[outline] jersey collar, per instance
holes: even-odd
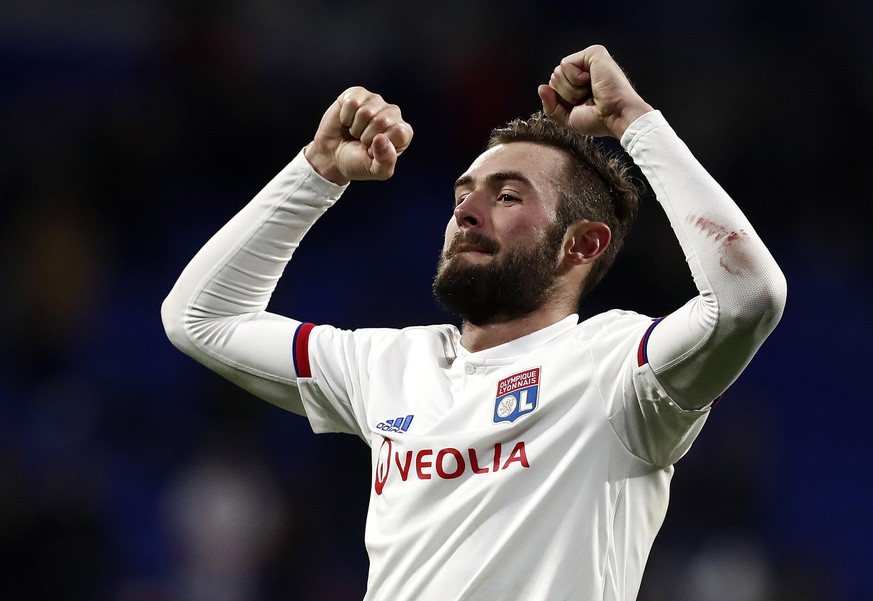
[[[460,343],[460,332],[456,341],[457,358],[465,362],[479,364],[499,363],[530,352],[539,348],[552,339],[570,330],[578,324],[578,314],[571,314],[556,323],[509,342],[482,351],[472,352],[465,349]]]

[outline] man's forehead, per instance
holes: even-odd
[[[515,173],[520,175],[536,188],[550,182],[559,185],[558,180],[567,159],[560,150],[544,145],[528,142],[512,142],[497,145],[485,151],[476,158],[458,181],[467,181],[483,179],[494,173]]]

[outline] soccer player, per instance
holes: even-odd
[[[539,92],[544,112],[494,130],[488,147],[455,182],[455,208],[449,219],[433,289],[439,300],[462,319],[462,328],[446,325],[348,331],[302,322],[265,311],[273,289],[303,235],[353,180],[388,179],[414,134],[398,108],[362,87],[349,88],[326,110],[312,142],[197,253],[165,301],[162,312],[167,334],[178,348],[253,394],[308,418],[314,432],[354,432],[370,446],[373,479],[366,530],[370,567],[366,600],[635,600],[648,553],[665,515],[673,466],[697,437],[715,399],[735,380],[780,319],[787,291],[783,275],[745,216],[691,154],[662,116],[640,97],[604,47],[593,46],[563,59]],[[649,181],[684,252],[699,294],[661,320],[618,309],[578,321],[578,302],[606,272],[636,212],[637,193],[623,167],[599,153],[588,136],[615,136]]]

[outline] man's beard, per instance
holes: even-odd
[[[499,244],[477,232],[467,231],[456,235],[448,250],[441,253],[433,286],[433,291],[437,299],[447,310],[474,325],[502,322],[532,313],[547,301],[558,274],[558,251],[561,246],[563,236],[554,231],[548,232],[532,245],[509,252],[499,260],[495,259],[483,265],[468,265],[462,256],[458,256],[456,249],[460,243],[471,243],[495,255],[499,248]]]

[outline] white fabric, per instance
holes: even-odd
[[[317,217],[339,197],[342,189],[321,179],[300,155],[194,257],[163,305],[163,316],[170,339],[186,353],[266,400],[307,415],[315,432],[354,432],[371,446],[373,481],[366,539],[371,562],[367,599],[400,601],[604,599],[634,600],[646,558],[666,510],[672,465],[686,451],[706,419],[709,403],[734,381],[780,317],[785,295],[784,277],[742,213],[697,162],[656,111],[636,120],[621,141],[653,186],[680,241],[700,294],[654,327],[648,346],[648,364],[637,364],[638,345],[652,320],[634,313],[611,311],[577,324],[575,316],[510,343],[473,354],[462,348],[455,326],[347,331],[317,325],[308,342],[312,376],[298,379],[293,367],[293,336],[300,322],[265,312],[269,296],[298,243]]]
[[[786,282],[778,266],[740,209],[709,175],[656,110],[637,119],[622,137],[622,144],[646,177],[667,215],[681,245],[692,273],[699,295],[658,324],[649,340],[648,357],[659,379],[673,394],[676,401],[687,407],[702,407],[714,400],[736,379],[780,319],[785,302]]]
[[[168,337],[179,349],[246,390],[274,404],[303,415],[293,366],[291,341],[300,322],[265,311],[280,276],[301,239],[318,217],[338,199],[344,189],[325,180],[315,173],[301,152],[265,188],[206,244],[185,268],[162,306],[162,318]]]
[[[488,350],[470,353],[459,344],[460,334],[454,327],[436,326],[349,332],[325,326],[316,327],[309,342],[314,377],[299,381],[306,410],[316,432],[342,431],[358,434],[370,445],[374,469],[366,536],[371,565],[367,599],[430,600],[475,599],[634,599],[652,541],[665,516],[672,464],[689,448],[708,411],[683,411],[668,398],[647,365],[636,366],[636,347],[652,320],[633,313],[612,311],[578,324],[575,315],[528,336]],[[535,408],[510,422],[495,421],[502,380],[537,370]],[[406,432],[385,432],[386,421],[413,416]]]

